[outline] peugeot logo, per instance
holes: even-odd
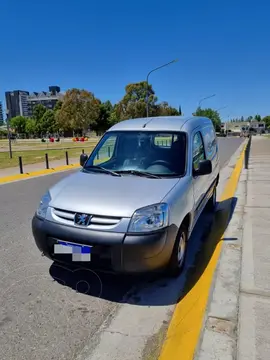
[[[76,213],[75,216],[74,221],[76,225],[87,226],[88,226],[92,217],[90,214],[78,213]]]

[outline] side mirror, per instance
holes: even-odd
[[[212,162],[209,160],[203,160],[199,162],[199,166],[197,170],[194,171],[194,175],[196,176],[207,175],[212,173]]]
[[[88,156],[87,155],[83,153],[83,154],[80,155],[80,165],[83,167],[85,163],[88,159]]]

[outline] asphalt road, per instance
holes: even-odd
[[[34,243],[31,231],[31,220],[41,196],[52,185],[68,173],[57,173],[57,174],[6,184],[0,186],[0,338],[0,360],[29,360],[76,359],[79,354],[86,354],[98,344],[97,332],[103,324],[111,321],[115,313],[122,303],[127,301],[128,296],[123,297],[129,291],[141,287],[142,280],[95,273],[90,271],[70,271],[54,264],[49,260],[41,256]],[[239,138],[219,138],[219,148],[222,167],[226,164],[239,146],[243,140]]]

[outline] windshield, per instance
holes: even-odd
[[[94,166],[98,166],[111,171],[118,172],[122,174],[139,175],[137,171],[160,176],[175,176],[179,177],[184,175],[186,166],[186,134],[182,132],[167,132],[163,133],[148,131],[138,132],[140,131],[120,131],[116,132],[110,132],[106,133],[92,153],[84,166],[85,170]]]

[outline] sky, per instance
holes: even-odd
[[[50,85],[59,85],[63,91],[74,87],[87,89],[103,101],[110,100],[113,104],[123,98],[126,84],[145,80],[149,71],[174,59],[179,61],[151,74],[149,80],[160,101],[168,101],[170,105],[177,107],[181,106],[184,114],[189,115],[194,111],[202,98],[215,94],[215,96],[204,101],[201,107],[224,108],[220,112],[223,121],[236,117],[254,115],[258,113],[264,116],[270,114],[270,0],[221,0],[217,1],[209,0],[160,1],[146,0],[129,1],[89,0],[1,0],[0,9],[0,98],[5,108],[4,93],[9,90],[46,91]]]

